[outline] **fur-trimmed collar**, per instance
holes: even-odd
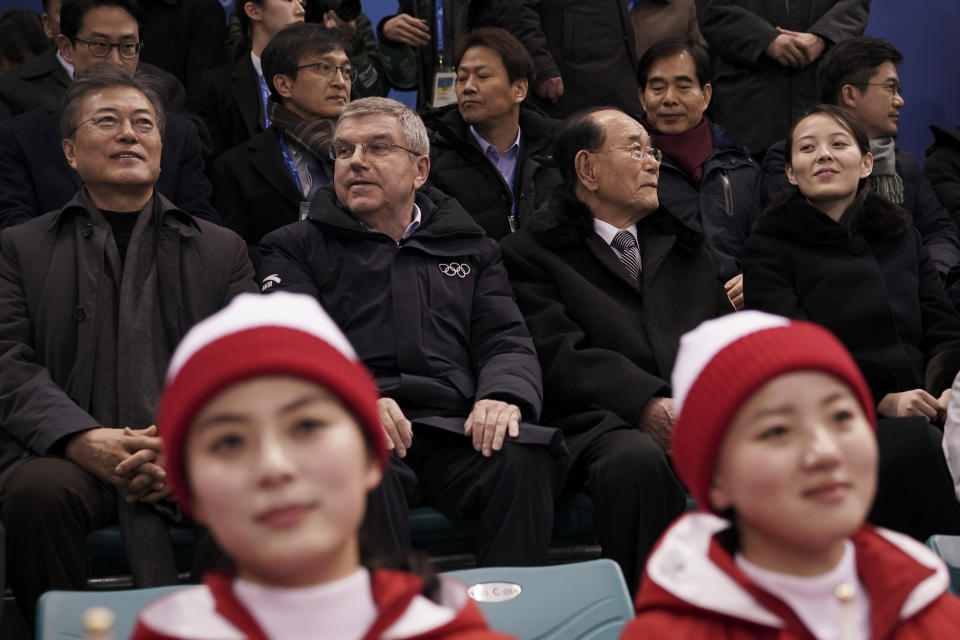
[[[524,226],[539,244],[553,251],[561,251],[584,243],[587,237],[594,233],[592,209],[574,195],[566,185],[561,184],[555,190],[548,201],[530,217]],[[703,236],[698,232],[687,227],[674,218],[665,208],[661,207],[638,222],[638,230],[663,235],[673,235],[677,237],[676,247],[689,253],[696,253]]]
[[[906,210],[870,192],[869,186],[864,186],[854,201],[843,214],[839,221],[835,221],[807,201],[798,190],[793,190],[773,202],[755,224],[753,232],[791,240],[807,246],[834,246],[844,243],[852,236],[861,234],[868,239],[888,239],[902,235],[913,223],[912,218]]]

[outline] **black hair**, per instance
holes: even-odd
[[[590,108],[577,112],[565,120],[558,129],[555,135],[553,148],[554,158],[561,175],[568,188],[572,190],[578,182],[575,161],[577,154],[583,149],[593,151],[599,149],[604,143],[606,139],[606,133],[593,117],[596,112],[606,110],[620,110],[614,107],[603,106]]]
[[[11,9],[0,15],[0,60],[4,60],[14,65],[19,64],[41,53],[50,48],[51,44],[44,31],[41,20],[37,14],[27,9]]]
[[[862,156],[870,152],[869,138],[865,130],[854,115],[842,108],[831,104],[818,104],[807,110],[804,115],[797,119],[788,131],[784,149],[785,159],[785,164],[792,165],[792,148],[795,131],[800,122],[811,116],[819,114],[831,117],[849,131],[860,149]]]
[[[876,68],[888,61],[898,66],[903,60],[903,54],[886,40],[867,36],[861,36],[842,41],[830,48],[821,61],[817,72],[820,91],[820,102],[828,104],[841,104],[840,92],[843,86],[849,84],[855,86],[862,92],[866,91],[870,80],[875,73]]]
[[[77,128],[84,97],[90,92],[112,88],[132,88],[141,92],[151,104],[156,114],[158,131],[162,137],[165,130],[166,118],[163,102],[159,96],[156,76],[139,74],[132,76],[118,65],[106,61],[93,66],[83,72],[71,83],[63,97],[60,121],[60,133],[63,138],[72,138]]]
[[[297,65],[305,55],[322,55],[339,48],[349,56],[352,50],[350,44],[342,35],[319,24],[297,22],[286,26],[273,37],[262,52],[261,61],[263,76],[270,90],[272,97],[276,100],[280,99],[273,82],[275,76],[281,73],[295,79],[298,72]]]
[[[709,53],[703,45],[686,36],[676,36],[659,40],[648,48],[639,61],[637,77],[638,85],[641,90],[645,88],[649,75],[650,70],[654,63],[662,59],[668,58],[683,52],[687,52],[693,60],[697,79],[701,88],[712,81],[711,62]]]
[[[60,32],[73,42],[77,36],[86,13],[95,8],[116,6],[127,12],[136,20],[138,29],[138,39],[142,31],[142,11],[135,0],[64,0],[60,11]]]
[[[532,58],[527,50],[520,41],[504,29],[496,27],[481,27],[467,32],[458,37],[454,46],[454,66],[459,66],[464,55],[468,49],[479,46],[486,47],[498,53],[511,84],[520,78],[528,80],[528,86],[532,88],[535,76],[535,67]]]

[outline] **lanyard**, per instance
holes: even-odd
[[[277,134],[282,156],[288,172],[294,180],[300,193],[303,194],[304,192],[301,180],[291,153],[278,130]]]
[[[261,92],[261,99],[264,118],[264,126],[265,128],[269,127],[271,123],[268,115],[267,108],[270,92],[262,75],[258,74],[258,78]]]
[[[444,17],[443,0],[435,0],[435,5],[437,53],[440,68],[445,66],[445,51],[444,28]]]

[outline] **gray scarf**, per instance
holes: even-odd
[[[895,141],[894,137],[870,138],[870,149],[874,162],[871,180],[874,192],[892,203],[900,205],[904,200],[904,187],[902,179],[896,172]]]
[[[156,401],[162,387],[167,351],[164,340],[157,276],[156,255],[159,219],[158,202],[154,196],[140,211],[128,245],[125,262],[121,260],[112,232],[108,233],[105,249],[106,267],[103,271],[99,288],[98,315],[99,319],[91,413],[100,424],[109,427],[144,428],[154,423]],[[117,497],[118,517],[135,587],[144,587],[176,583],[175,559],[167,531],[167,520],[161,513],[169,516],[174,512],[158,503],[157,507],[141,503],[129,505],[119,491]],[[110,230],[110,226],[84,190],[84,203],[94,222]]]

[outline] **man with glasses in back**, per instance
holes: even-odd
[[[661,154],[639,122],[617,109],[601,108],[572,115],[555,134],[554,157],[564,181],[544,207],[534,213],[520,230],[501,241],[505,264],[519,304],[531,331],[544,373],[544,423],[561,429],[570,449],[570,469],[564,489],[585,490],[594,502],[594,517],[604,555],[619,562],[631,591],[637,588],[647,554],[668,524],[686,508],[684,490],[672,472],[667,456],[674,417],[669,379],[681,336],[702,321],[733,310],[703,235],[686,227],[658,204],[658,182]]]
[[[110,64],[84,71],[65,93],[59,129],[63,156],[81,179],[81,187],[63,208],[2,231],[0,238],[0,515],[7,533],[6,554],[10,584],[26,620],[32,624],[37,598],[48,589],[83,589],[88,568],[84,536],[91,531],[119,521],[135,587],[176,583],[177,575],[166,524],[179,519],[179,511],[167,497],[166,473],[154,422],[155,404],[172,351],[191,325],[218,310],[239,292],[256,290],[244,243],[231,231],[185,213],[156,191],[166,118],[160,100],[147,83]]]
[[[46,103],[25,113],[0,123],[0,229],[23,222],[63,206],[82,184],[80,177],[64,160],[57,123],[60,118],[60,97],[67,88],[66,84],[49,95]],[[60,33],[57,39],[61,57],[72,65],[74,74],[80,74],[101,62],[115,65],[131,75],[139,71],[155,81],[158,93],[167,95],[166,110],[176,110],[176,105],[170,103],[169,87],[176,86],[181,104],[183,91],[178,81],[157,68],[140,69],[139,56],[142,45],[140,38],[140,9],[133,0],[64,0],[60,12]],[[175,114],[169,114],[165,132],[158,190],[178,206],[189,213],[215,222],[220,221],[210,203],[211,187],[203,172],[200,138],[195,124]]]
[[[334,184],[315,193],[308,219],[273,231],[262,240],[259,276],[263,292],[286,290],[315,296],[346,334],[380,387],[380,416],[393,454],[381,487],[371,495],[371,534],[378,537],[382,552],[410,546],[410,506],[425,503],[452,517],[477,519],[477,560],[480,565],[540,564],[545,560],[552,530],[555,466],[547,445],[556,444],[557,431],[535,425],[541,406],[541,372],[527,328],[513,299],[497,246],[452,197],[424,185],[430,168],[428,135],[420,117],[401,103],[383,98],[364,98],[346,106],[333,134]]]
[[[895,146],[899,120],[905,101],[897,67],[904,60],[901,52],[884,39],[862,36],[837,43],[824,57],[818,70],[821,102],[838,106],[852,113],[868,133],[874,165],[870,180],[874,192],[908,210],[939,273],[944,277],[960,263],[960,240],[956,224],[942,205],[912,154]],[[762,163],[762,196],[767,204],[781,194],[793,190],[784,171],[784,141],[779,141],[770,147]]]
[[[266,106],[270,127],[223,154],[212,164],[211,177],[214,188],[214,203],[225,224],[246,240],[254,263],[258,261],[257,248],[262,237],[271,231],[305,217],[311,199],[319,188],[331,183],[333,178],[333,161],[328,154],[336,119],[350,100],[352,84],[358,74],[349,61],[349,43],[337,33],[318,24],[297,22],[287,26],[273,37],[262,52],[261,63],[271,94]]]

